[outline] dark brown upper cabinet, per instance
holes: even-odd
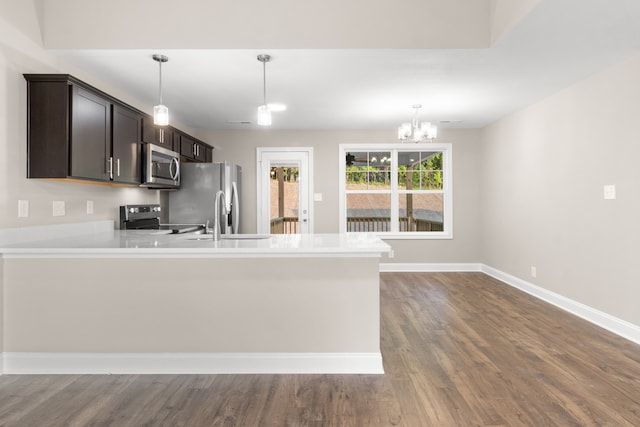
[[[180,153],[182,157],[190,161],[201,162],[206,162],[207,156],[207,147],[212,148],[202,142],[197,140],[194,138],[187,135],[181,134],[180,137]]]
[[[211,147],[169,126],[155,126],[150,116],[67,74],[24,74],[27,84],[27,118],[28,122],[27,137],[27,178],[69,179],[135,185],[141,184],[142,143],[147,142],[160,145],[177,152],[182,152],[181,138],[185,137],[198,145],[185,160],[192,161],[205,161],[207,157],[206,150]]]
[[[141,179],[140,166],[142,113],[129,108],[108,95],[68,75],[27,75],[28,119],[28,178],[48,178],[61,179],[68,178],[91,181],[139,184]]]

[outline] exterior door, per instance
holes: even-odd
[[[313,149],[309,147],[258,147],[257,152],[257,232],[263,234],[304,234],[313,232],[313,214],[309,196],[313,193],[312,171],[313,159]],[[286,205],[281,201],[284,197],[281,191],[287,191],[288,195]],[[291,198],[292,193],[296,199]]]

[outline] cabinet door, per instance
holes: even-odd
[[[72,106],[70,163],[71,177],[101,180],[109,180],[108,167],[108,159],[110,154],[111,138],[111,102],[89,91],[73,85]]]
[[[180,153],[181,149],[180,144],[181,136],[179,132],[178,131],[174,131],[173,134],[173,143],[172,150],[178,153]]]
[[[174,129],[168,126],[164,126],[159,128],[160,136],[160,141],[161,141],[160,145],[166,149],[173,150],[174,133]]]
[[[213,148],[209,146],[206,146],[205,151],[205,162],[209,163],[213,162]]]
[[[198,142],[194,142],[195,148],[195,160],[199,162],[205,162],[206,160],[206,149],[205,145]]]
[[[113,168],[113,181],[124,183],[141,184],[141,141],[142,119],[141,115],[123,106],[115,104],[113,108],[112,150]]]
[[[180,142],[180,154],[185,157],[189,159],[195,159],[195,144],[194,140],[184,135],[181,135]]]
[[[143,142],[148,143],[159,144],[158,136],[157,127],[153,123],[153,119],[146,117],[143,119],[142,138]]]

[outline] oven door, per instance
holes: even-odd
[[[140,186],[151,188],[179,188],[180,184],[180,169],[179,154],[173,151],[147,143],[144,146],[144,155],[143,182]]]

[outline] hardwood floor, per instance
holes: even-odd
[[[381,345],[386,375],[206,375],[0,376],[0,426],[440,426],[640,426],[640,347],[479,273],[381,273]]]

